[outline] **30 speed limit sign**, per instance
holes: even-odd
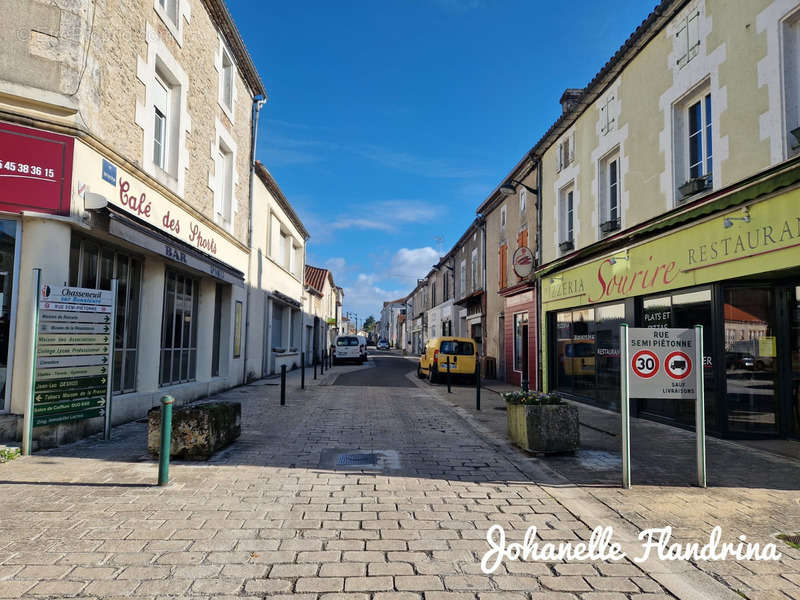
[[[657,356],[654,352],[647,350],[640,350],[633,355],[631,362],[631,367],[633,371],[638,377],[648,379],[654,376],[658,373],[660,362]]]

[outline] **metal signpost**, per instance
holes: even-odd
[[[104,416],[104,439],[110,439],[111,425],[111,382],[113,371],[113,351],[117,281],[113,279],[111,291],[40,283],[40,270],[34,269],[35,297],[32,354],[32,383],[24,430],[26,437],[23,447],[26,454],[30,453],[33,427]]]
[[[622,470],[623,488],[631,488],[630,465],[630,398],[669,399],[695,399],[697,485],[706,488],[705,423],[703,361],[703,327],[699,324],[693,329],[659,328],[630,328],[626,325],[621,325],[620,335],[621,345],[621,406]]]

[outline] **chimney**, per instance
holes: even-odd
[[[567,113],[574,107],[581,96],[584,90],[579,88],[569,88],[564,91],[560,99],[560,102],[562,106],[562,115]]]

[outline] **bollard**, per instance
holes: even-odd
[[[301,389],[305,389],[305,353],[301,351]]]
[[[480,396],[481,384],[480,369],[480,365],[476,359],[475,379],[476,387],[476,410],[480,412]]]
[[[320,373],[321,375],[324,374],[325,368],[325,363],[324,350],[322,353],[320,364]]]
[[[313,379],[316,380],[317,378],[317,355],[315,351],[313,358]]]
[[[167,486],[169,479],[169,467],[171,447],[172,417],[172,412],[174,400],[172,396],[167,395],[161,398],[161,432],[159,462],[158,486]]]
[[[446,365],[447,373],[446,372],[447,389],[448,393],[451,393],[451,366],[450,357],[448,356],[446,360]]]
[[[286,382],[286,366],[284,363],[281,367],[281,372],[280,395],[280,403],[283,407],[286,403],[286,396],[285,392]]]

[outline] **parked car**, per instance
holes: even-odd
[[[725,358],[726,362],[726,370],[737,369],[748,369],[753,370],[756,366],[755,358],[751,354],[744,352],[726,352]]]
[[[389,350],[389,344],[387,340],[383,339],[378,341],[377,345],[377,349],[380,350]]]
[[[428,378],[431,383],[438,382],[444,375],[448,369],[451,374],[461,377],[467,377],[474,381],[477,361],[477,345],[471,338],[451,337],[437,337],[428,341],[419,362],[417,374],[421,378]]]
[[[333,364],[337,365],[347,361],[359,363],[363,363],[363,357],[364,347],[359,337],[352,335],[342,335],[337,338],[333,350]]]

